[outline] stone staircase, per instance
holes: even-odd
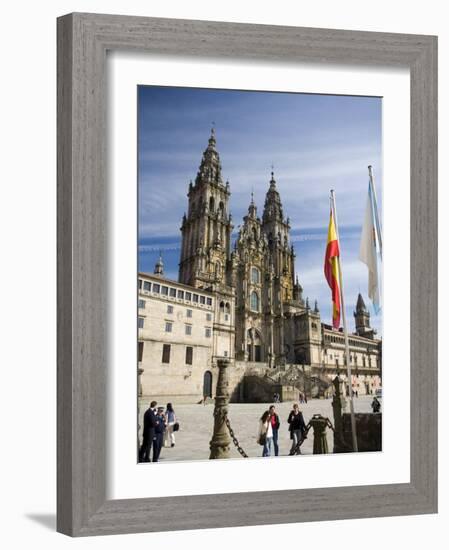
[[[274,392],[280,395],[291,395],[297,393],[292,391],[293,388],[297,390],[298,394],[305,389],[308,396],[314,398],[319,397],[323,397],[332,384],[330,380],[324,376],[319,374],[310,374],[310,367],[306,367],[303,372],[302,365],[289,364],[269,369],[249,369],[244,378],[244,400],[254,402],[264,402],[272,400]]]

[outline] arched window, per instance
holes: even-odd
[[[224,302],[222,302],[224,301],[220,302],[220,311],[223,312],[224,312],[225,306]]]
[[[231,312],[230,304],[228,303],[226,303],[225,309],[228,314]]]
[[[252,233],[253,233],[253,237],[254,241],[257,241],[257,232],[256,228],[253,228]]]
[[[210,197],[209,204],[209,210],[212,212],[214,212],[215,204],[214,198],[212,197]]]
[[[219,205],[219,211],[221,216],[225,215],[224,214],[224,206],[223,202],[220,202]]]
[[[256,267],[252,267],[251,272],[251,282],[254,283],[258,284],[260,281],[260,275],[259,271]]]
[[[250,301],[250,307],[252,311],[259,311],[259,297],[257,293],[256,292],[252,292],[251,294]]]

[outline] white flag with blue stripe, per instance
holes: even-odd
[[[381,305],[380,294],[380,284],[378,264],[378,244],[377,229],[379,222],[374,190],[372,184],[371,177],[368,188],[368,195],[362,232],[359,256],[360,260],[368,266],[368,294],[373,304],[376,315],[380,310]]]

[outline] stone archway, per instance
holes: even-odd
[[[255,329],[249,329],[247,336],[248,336],[247,343],[248,361],[253,362],[263,362],[263,349],[262,340],[259,332]]]

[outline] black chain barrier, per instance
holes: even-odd
[[[234,445],[242,457],[247,458],[249,457],[239,443],[231,426],[228,416],[224,414],[224,420],[229,432]],[[309,422],[306,427],[302,434],[300,441],[296,444],[295,448],[290,451],[289,455],[295,455],[300,454],[300,448],[304,442],[307,438],[309,432],[312,426],[310,422]],[[326,418],[326,425],[335,433],[334,427],[329,419],[330,418]]]
[[[289,455],[295,455],[300,454],[300,448],[303,443],[304,443],[305,439],[307,439],[308,433],[312,427],[310,422],[309,422],[306,427],[304,431],[302,433],[302,438],[298,442],[295,447],[295,448],[290,451]],[[329,419],[330,418],[326,418],[326,424],[335,434],[335,430],[334,427]]]
[[[289,455],[295,455],[300,454],[300,448],[301,446],[307,438],[308,432],[310,431],[311,427],[310,421],[306,427],[304,431],[302,433],[302,437],[298,442],[295,447],[295,448],[290,451]]]
[[[224,418],[226,425],[228,429],[233,442],[238,451],[242,457],[247,458],[249,457],[240,445],[230,424],[229,418],[225,414]]]

